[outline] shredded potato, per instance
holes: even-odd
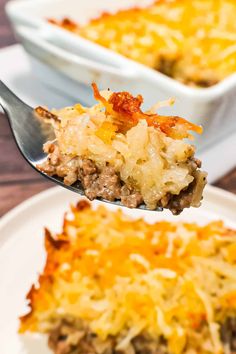
[[[220,327],[228,316],[236,316],[236,261],[230,257],[236,244],[236,232],[228,229],[221,221],[212,222],[202,227],[194,223],[160,221],[151,225],[140,219],[134,220],[119,211],[112,212],[102,207],[92,210],[87,202],[81,200],[76,207],[71,207],[72,215],[66,216],[62,232],[54,237],[47,229],[45,235],[45,244],[47,255],[46,265],[42,274],[39,278],[39,287],[33,286],[27,297],[31,311],[21,318],[20,333],[28,331],[47,333],[53,328],[57,319],[69,317],[83,320],[100,339],[105,340],[110,336],[117,336],[117,350],[124,350],[135,336],[141,333],[146,333],[153,338],[165,337],[168,353],[215,354],[224,353],[220,335]]]
[[[87,25],[80,26],[68,19],[50,21],[83,37],[157,70],[186,84],[204,87],[213,85],[236,71],[236,47],[235,43],[236,23],[235,19],[236,5],[235,0],[157,0],[152,5],[146,8],[135,8],[121,11],[115,14],[105,13],[98,18],[90,21]]]

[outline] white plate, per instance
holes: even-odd
[[[40,354],[46,353],[37,346],[31,347],[31,351],[26,351],[17,333],[18,321],[17,317],[26,311],[25,295],[29,289],[32,283],[36,280],[38,272],[42,269],[45,258],[43,247],[43,229],[46,225],[51,231],[60,231],[63,215],[68,208],[70,203],[78,202],[79,196],[60,187],[56,187],[48,190],[37,195],[20,205],[3,217],[0,223],[0,354],[21,354],[25,353]],[[193,208],[185,211],[177,218],[173,216],[168,212],[159,213],[139,210],[132,210],[124,208],[124,212],[136,217],[144,216],[147,221],[154,222],[161,219],[195,221],[201,223],[205,223],[215,219],[222,219],[231,227],[236,228],[236,196],[213,187],[207,186],[204,201],[202,207],[198,209]],[[108,208],[114,209],[117,207],[106,204]],[[95,202],[92,204],[96,207],[100,202]]]

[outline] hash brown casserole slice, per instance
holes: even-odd
[[[42,333],[48,336],[49,347],[57,354],[110,354],[114,353],[137,354],[219,354],[236,352],[236,231],[228,229],[221,221],[212,222],[204,226],[200,226],[194,223],[160,221],[151,225],[141,219],[135,220],[123,214],[121,210],[112,212],[102,206],[93,211],[87,201],[80,201],[65,218],[62,232],[54,236],[47,229],[45,233],[45,246],[47,257],[45,268],[39,277],[37,285],[33,285],[27,296],[30,309],[28,314],[21,318],[20,333]]]
[[[43,149],[47,155],[47,160],[37,167],[43,172],[49,175],[56,175],[62,178],[65,184],[70,185],[80,183],[89,199],[101,198],[109,201],[120,200],[123,205],[132,208],[137,207],[143,203],[150,209],[163,208],[170,209],[173,214],[178,214],[185,208],[192,207],[199,207],[204,187],[206,183],[206,173],[200,170],[201,162],[194,157],[195,148],[183,139],[192,137],[188,130],[198,133],[202,133],[202,128],[176,116],[163,116],[156,113],[157,109],[167,104],[172,104],[173,100],[158,103],[147,112],[140,110],[143,99],[141,95],[135,97],[127,92],[115,92],[107,91],[99,92],[97,86],[93,83],[94,97],[99,103],[90,108],[77,105],[50,112],[41,107],[36,108],[36,113],[54,127],[56,139],[45,144]]]

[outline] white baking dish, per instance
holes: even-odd
[[[92,93],[88,88],[92,81],[96,82],[100,88],[110,88],[114,90],[127,90],[135,94],[140,93],[144,96],[145,106],[149,106],[159,100],[175,97],[176,101],[175,106],[165,109],[166,114],[181,115],[198,124],[203,124],[205,131],[204,137],[199,140],[202,146],[209,144],[236,129],[236,74],[232,75],[221,82],[210,88],[202,89],[188,87],[160,73],[133,61],[65,30],[52,25],[47,22],[48,18],[62,18],[66,16],[82,24],[92,18],[97,16],[104,11],[114,11],[135,5],[144,6],[152,0],[122,0],[118,1],[104,0],[92,0],[88,1],[80,0],[13,0],[8,3],[7,8],[8,15],[24,47],[36,64],[35,70],[46,83],[72,97],[77,100],[81,98],[91,104]]]

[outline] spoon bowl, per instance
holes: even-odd
[[[16,143],[21,153],[25,159],[37,172],[57,184],[81,195],[84,195],[84,190],[81,183],[77,182],[72,185],[66,185],[63,181],[63,179],[57,176],[50,176],[39,170],[37,166],[46,160],[46,155],[43,151],[43,144],[48,141],[48,136],[50,133],[48,124],[39,119],[34,113],[34,109],[25,103],[19,98],[0,80],[0,103],[7,117]],[[101,198],[97,198],[98,200],[109,203],[124,207],[123,204],[118,200],[112,202]],[[137,208],[140,209],[149,210],[144,203]],[[163,211],[163,208],[157,208],[156,211]]]

